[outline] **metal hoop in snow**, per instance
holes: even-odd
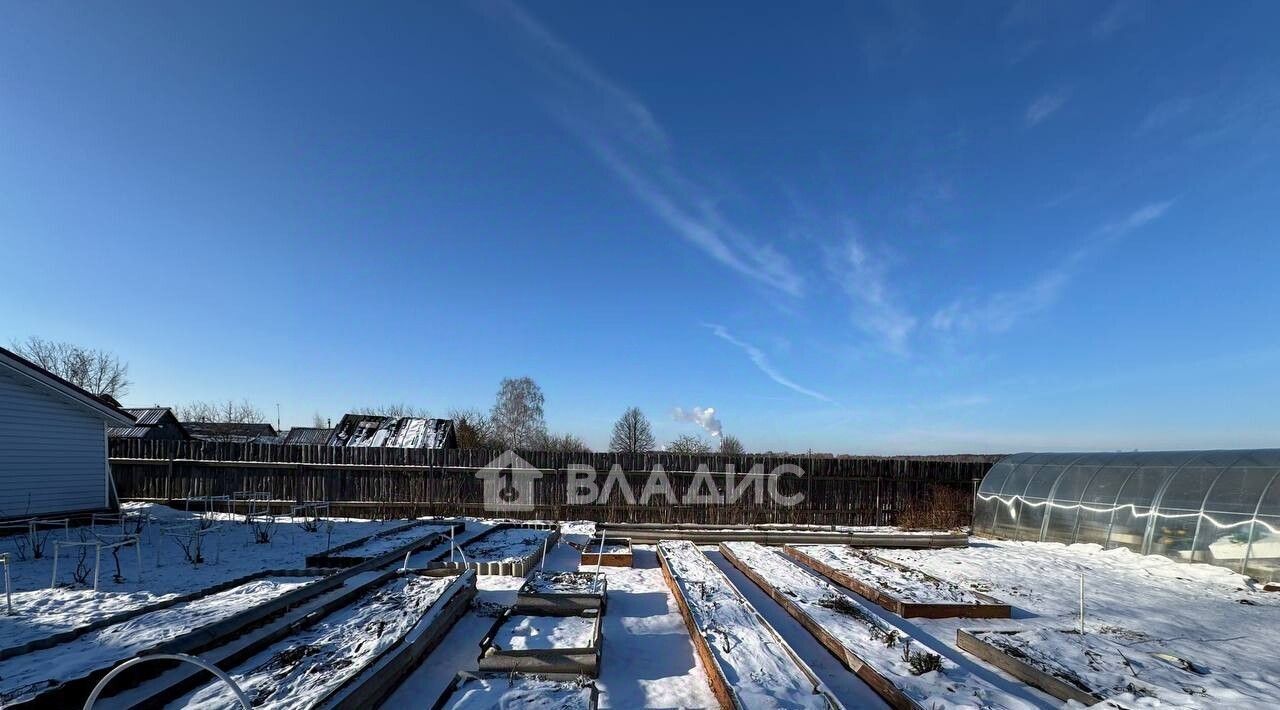
[[[238,686],[229,675],[215,666],[197,657],[186,654],[153,654],[128,660],[110,671],[94,688],[83,706],[83,710],[92,710],[101,692],[114,677],[130,667],[150,660],[173,660],[191,663],[212,673],[227,684],[232,690],[241,706],[245,710],[251,710],[251,704]]]

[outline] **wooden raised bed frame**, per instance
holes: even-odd
[[[859,578],[816,559],[791,545],[784,545],[783,553],[805,566],[818,572],[862,597],[903,618],[1011,618],[1011,605],[994,598],[971,590],[966,591],[981,600],[981,604],[929,603],[907,602]],[[940,585],[947,585],[944,581],[913,568],[870,555],[865,555],[868,561],[898,570],[916,573]]]
[[[961,629],[957,631],[957,647],[1027,683],[1063,701],[1073,700],[1087,706],[1093,705],[1104,700],[1102,696],[1085,690],[1045,672],[1026,662],[979,638],[971,631]],[[979,633],[1017,633],[1017,630],[1003,631],[1002,630],[975,630]]]
[[[671,572],[660,546],[656,550],[664,580],[676,601],[699,659],[706,670],[708,683],[721,708],[737,710],[748,710],[739,700],[730,685],[714,654],[700,631],[681,589]],[[746,602],[755,613],[756,618],[777,638],[779,648],[783,649],[787,656],[814,684],[816,694],[826,698],[830,707],[839,707],[819,689],[821,684],[808,668],[798,658],[790,647],[772,627]],[[726,577],[725,581],[732,589],[732,584]],[[734,591],[741,596],[741,591]]]
[[[409,570],[407,574],[429,577],[458,577],[426,612],[430,615],[440,605],[441,612],[428,622],[421,620],[394,645],[386,649],[358,674],[323,698],[315,707],[327,710],[354,710],[379,706],[418,665],[435,649],[456,623],[468,610],[476,592],[476,575],[471,570]]]
[[[442,710],[447,707],[450,698],[466,684],[470,679],[489,678],[500,679],[509,677],[514,674],[502,673],[480,673],[463,671],[457,674],[452,682],[448,685],[432,706],[432,710]],[[590,687],[588,710],[597,710],[599,699],[599,691],[594,682],[583,687]],[[578,676],[567,676],[559,677],[547,674],[540,674],[545,678],[552,680],[577,680]]]
[[[633,567],[633,553],[631,537],[602,537],[592,537],[581,553],[580,568],[589,568],[597,566],[622,567]],[[604,546],[610,544],[625,545],[627,551],[610,553],[603,552]],[[591,552],[593,546],[601,552]]]
[[[724,557],[782,607],[818,641],[886,701],[892,707],[902,710],[920,710],[921,706],[902,693],[900,689],[820,625],[789,597],[773,586],[771,582],[737,558],[727,546],[722,543],[718,547]]]
[[[307,557],[305,562],[307,567],[350,567],[360,565],[374,559],[390,561],[410,551],[415,551],[433,542],[438,543],[437,537],[448,540],[448,531],[427,533],[421,538],[410,542],[395,549],[381,553],[373,557],[340,554],[347,551],[355,550],[375,540],[392,536],[420,527],[443,525],[452,530],[455,535],[464,529],[464,523],[449,521],[426,521],[413,522],[369,535]]]
[[[603,614],[607,601],[607,579],[603,574],[598,577],[599,593],[589,593],[571,592],[567,593],[545,592],[534,592],[529,590],[532,580],[527,580],[518,592],[513,609],[519,612],[559,613],[569,615],[576,615],[588,610],[598,610]],[[562,572],[562,574],[584,575],[595,577],[593,572]]]
[[[603,641],[602,614],[594,612],[573,615],[553,613],[523,612],[507,609],[497,619],[480,643],[481,650],[478,660],[478,669],[483,672],[521,672],[542,675],[562,675],[571,676],[584,675],[594,678],[598,676],[600,655]],[[493,639],[501,627],[513,616],[540,616],[550,618],[567,618],[571,617],[590,618],[593,622],[593,638],[590,646],[579,648],[529,649],[520,650],[498,649],[493,647]]]
[[[459,560],[455,561],[434,561],[428,564],[428,569],[473,569],[480,575],[526,576],[541,562],[544,550],[548,552],[558,544],[559,538],[558,529],[535,525],[511,523],[501,523],[459,545],[460,549],[501,530],[525,528],[536,531],[548,531],[549,535],[546,544],[524,558],[514,562],[480,561],[470,560],[465,564]]]

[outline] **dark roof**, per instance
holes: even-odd
[[[326,445],[334,430],[329,428],[299,427],[294,427],[285,434],[281,443],[288,445]]]
[[[0,364],[5,366],[67,397],[92,410],[117,424],[131,424],[135,421],[130,414],[117,406],[113,399],[100,397],[54,374],[34,363],[0,346]]]
[[[279,436],[276,430],[268,423],[183,422],[182,422],[180,423],[194,438],[211,441],[251,442],[255,440],[264,438],[273,439]]]
[[[331,446],[362,447],[383,447],[437,449],[456,448],[456,437],[452,420],[408,417],[388,417],[364,414],[345,414],[327,443]]]

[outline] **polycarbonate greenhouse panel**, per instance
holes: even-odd
[[[1280,575],[1280,450],[1118,453],[1023,453],[1007,457],[993,466],[978,488],[974,518],[974,534],[1014,539],[1070,543],[1092,543],[1170,557],[1180,561],[1203,562],[1228,567],[1270,582]]]

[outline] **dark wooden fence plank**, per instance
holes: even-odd
[[[535,510],[506,516],[629,522],[692,523],[800,523],[858,525],[895,525],[903,511],[919,501],[946,500],[967,518],[971,515],[972,480],[981,478],[999,456],[818,457],[814,456],[628,454],[521,451],[516,454],[544,474],[533,485]],[[483,482],[474,474],[504,452],[481,449],[432,450],[159,441],[111,440],[112,471],[122,499],[171,500],[208,495],[227,495],[240,490],[269,491],[274,501],[330,501],[336,514],[396,516],[406,514],[483,515]],[[776,504],[767,495],[758,503],[752,491],[734,503],[679,505],[658,496],[650,505],[633,505],[616,489],[603,505],[567,505],[569,466],[587,465],[604,475],[617,465],[637,496],[655,467],[666,472],[676,495],[682,500],[700,467],[717,474],[732,470],[743,474],[758,466],[766,474],[784,463],[801,468],[805,476],[783,475],[776,482],[781,494],[804,493],[804,502],[792,507]]]

